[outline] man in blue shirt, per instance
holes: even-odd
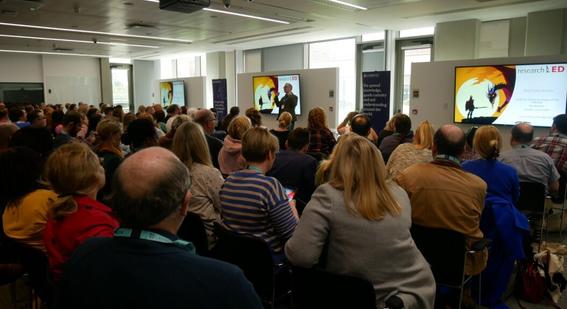
[[[67,264],[60,285],[60,291],[56,297],[55,308],[259,308],[263,308],[252,286],[237,267],[226,263],[196,255],[192,244],[179,239],[176,234],[188,211],[188,205],[191,198],[191,180],[189,170],[172,153],[164,149],[155,147],[142,150],[127,158],[118,169],[114,179],[112,207],[121,223],[121,228],[116,231],[114,238],[92,239],[87,241],[77,249]]]

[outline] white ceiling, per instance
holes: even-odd
[[[0,50],[20,50],[50,52],[61,52],[141,59],[153,59],[173,54],[248,49],[353,36],[389,29],[397,30],[434,25],[438,22],[475,18],[485,21],[524,16],[529,12],[561,8],[567,8],[567,1],[563,0],[343,0],[351,3],[367,7],[366,11],[354,9],[325,0],[232,0],[231,11],[288,21],[288,25],[204,11],[189,14],[160,10],[158,3],[141,0],[0,0]],[[14,35],[131,44],[147,46],[121,46],[7,37],[1,35]],[[84,33],[10,26],[5,24],[19,24],[92,31]],[[98,32],[144,36],[152,36],[152,39],[104,34]],[[223,9],[222,0],[212,0],[211,8]],[[169,39],[193,41],[191,43],[165,41]],[[139,24],[135,28],[130,24]]]

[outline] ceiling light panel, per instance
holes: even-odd
[[[28,36],[14,35],[4,34],[0,34],[0,38],[4,37],[5,38],[28,39],[48,41],[66,42],[75,43],[92,44],[96,44],[116,46],[136,47],[145,48],[149,48],[156,49],[160,46],[145,45],[137,44],[132,44],[116,42],[105,42],[93,40],[78,40],[70,39],[56,38],[44,37]]]
[[[269,18],[263,17],[247,14],[234,12],[230,11],[222,10],[207,8],[203,8],[204,11],[212,12],[230,15],[248,18],[260,20],[277,23],[284,24],[290,24],[289,22],[276,19]]]

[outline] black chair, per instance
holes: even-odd
[[[292,295],[294,308],[300,309],[323,308],[343,308],[376,309],[376,295],[372,283],[367,280],[344,275],[335,274],[318,270],[292,267]]]
[[[215,222],[215,233],[218,238],[216,245],[211,252],[211,256],[224,261],[235,265],[241,268],[247,278],[253,285],[257,293],[265,305],[272,308],[281,300],[290,295],[290,269],[289,265],[283,264],[274,264],[270,248],[266,242],[261,239],[236,233]]]
[[[465,262],[467,255],[481,251],[488,245],[489,241],[485,240],[478,242],[471,249],[467,249],[466,237],[462,234],[451,230],[425,227],[413,224],[411,228],[412,237],[416,245],[429,264],[433,273],[437,286],[458,290],[458,309],[461,305],[464,287],[473,277],[465,275]],[[436,297],[436,309],[442,300]]]
[[[206,230],[203,222],[200,216],[194,213],[188,213],[183,222],[178,232],[178,235],[181,239],[192,242],[196,249],[197,254],[203,256],[209,256],[208,244],[208,240]]]
[[[520,182],[520,195],[516,206],[521,212],[525,214],[528,219],[530,225],[531,231],[530,239],[527,240],[526,248],[532,253],[531,244],[533,242],[537,242],[540,250],[543,239],[543,233],[545,210],[546,189],[544,185],[540,183],[526,182]]]

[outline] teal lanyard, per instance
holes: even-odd
[[[437,160],[450,161],[460,166],[461,164],[459,158],[453,156],[441,154],[439,155],[437,155],[435,159]]]
[[[253,170],[262,174],[264,174],[264,171],[257,167],[252,165],[250,165],[249,168],[251,170]]]
[[[136,238],[140,239],[159,243],[170,244],[186,249],[195,255],[195,249],[194,245],[190,242],[185,241],[180,239],[175,241],[168,238],[157,233],[145,230],[141,230],[138,237],[134,236],[134,230],[127,228],[120,228],[114,232],[114,236],[122,238]]]

